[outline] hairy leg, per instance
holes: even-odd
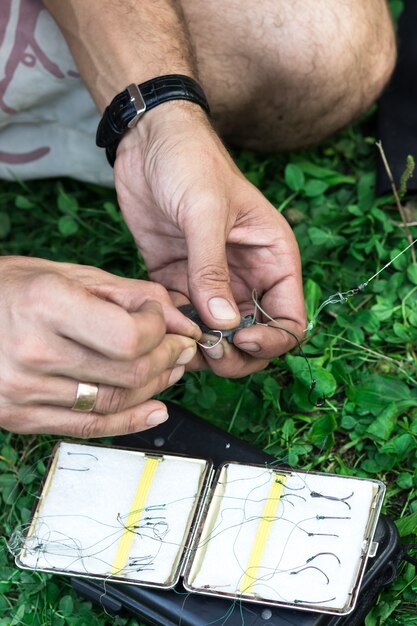
[[[348,123],[369,107],[378,96],[388,80],[395,63],[395,38],[386,0],[290,0],[226,0],[182,0],[183,9],[195,50],[201,81],[208,95],[215,121],[222,136],[232,144],[262,150],[285,150],[316,143]]]

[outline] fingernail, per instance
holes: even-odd
[[[219,320],[228,320],[236,318],[237,314],[232,306],[226,299],[219,297],[212,297],[208,302],[208,307],[213,317]]]
[[[201,338],[202,332],[200,326],[196,323],[190,320],[190,327],[189,336],[194,339],[197,340]]]
[[[242,350],[250,352],[259,352],[261,349],[260,345],[256,343],[251,343],[247,342],[249,343],[242,343],[236,344],[236,348],[237,347]]]
[[[167,409],[158,409],[149,414],[148,419],[147,417],[146,424],[149,426],[155,426],[167,420],[169,416],[166,410]]]
[[[178,366],[173,369],[169,378],[168,382],[169,386],[174,384],[180,380],[184,373],[185,369],[183,366]]]
[[[184,365],[190,362],[194,356],[196,351],[196,347],[190,346],[183,351],[176,362],[176,365]]]
[[[213,347],[205,349],[204,354],[211,358],[216,360],[221,359],[224,355],[224,349],[222,343],[219,343]]]

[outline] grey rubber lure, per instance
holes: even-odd
[[[242,329],[252,326],[255,322],[253,315],[241,316],[241,322],[238,326],[231,329],[224,330],[212,329],[207,326],[200,318],[195,308],[192,304],[187,304],[177,308],[184,315],[199,326],[203,333],[208,334],[215,334],[222,333],[222,338],[226,338],[229,343],[233,343],[233,340],[235,333]]]

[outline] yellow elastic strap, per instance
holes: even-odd
[[[286,478],[286,476],[274,474],[272,483],[267,498],[258,527],[246,569],[240,585],[240,593],[251,593],[252,586],[256,581],[258,570],[263,557],[266,545],[271,528],[272,522],[275,521],[276,513]]]
[[[151,458],[147,458],[145,464],[131,507],[130,511],[125,521],[125,527],[122,534],[111,569],[111,574],[119,574],[125,566],[130,552],[135,534],[133,527],[137,525],[145,507],[146,502],[151,484],[158,464],[161,459]]]

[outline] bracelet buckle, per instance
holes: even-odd
[[[131,119],[129,123],[127,124],[128,128],[133,128],[146,110],[146,105],[138,85],[131,83],[127,88],[130,98],[130,100],[135,108],[135,116]]]

